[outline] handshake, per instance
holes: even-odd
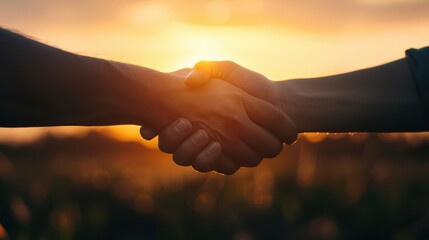
[[[429,47],[418,49],[409,49],[404,58],[375,67],[324,77],[273,82],[262,75],[228,61],[216,62],[199,62],[193,70],[185,69],[171,73],[163,73],[143,67],[84,56],[63,51],[0,28],[0,127],[79,126],[94,126],[129,124],[144,126],[140,131],[143,138],[150,139],[158,135],[160,151],[173,154],[174,161],[179,165],[190,166],[201,172],[215,171],[225,174],[232,174],[242,167],[255,167],[265,158],[273,157],[280,153],[284,143],[291,144],[296,141],[298,132],[417,132],[429,130],[428,112],[429,100]]]
[[[148,140],[159,134],[159,147],[161,151],[173,154],[173,158],[176,164],[183,166],[191,166],[199,172],[215,171],[224,174],[232,174],[242,167],[255,167],[265,158],[273,158],[282,151],[283,143],[291,144],[297,140],[297,129],[291,117],[287,115],[283,108],[282,98],[283,94],[275,83],[259,73],[254,72],[229,61],[213,62],[204,61],[196,64],[193,70],[185,69],[172,73],[164,79],[156,100],[156,105],[151,111],[157,121],[156,128],[150,128],[142,127],[140,132],[142,137]]]

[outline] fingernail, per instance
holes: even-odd
[[[192,137],[192,141],[195,145],[200,146],[204,144],[208,141],[208,137],[206,132],[201,130],[199,131]]]
[[[219,144],[215,142],[216,143],[212,143],[209,148],[208,151],[208,152],[211,156],[215,156],[220,150],[221,149]]]
[[[196,71],[194,69],[190,71],[186,78],[187,79],[192,78],[193,74],[194,76]]]
[[[197,70],[192,70],[187,76],[185,82],[188,86],[196,86],[200,84],[201,80],[202,77],[200,72]]]
[[[180,134],[183,134],[187,132],[190,128],[186,121],[185,121],[181,119],[181,120],[178,121],[175,126],[175,130]]]

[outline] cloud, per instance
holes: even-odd
[[[245,25],[250,24],[276,24],[301,29],[308,29],[316,31],[337,31],[358,28],[363,26],[377,29],[391,26],[411,24],[417,21],[429,21],[429,1],[423,0],[285,0],[193,0],[174,1],[170,0],[148,1],[126,0],[58,0],[54,1],[46,0],[22,0],[18,1],[0,0],[0,22],[6,25],[12,25],[36,27],[43,29],[43,27],[64,27],[71,26],[83,28],[87,26],[100,26],[114,23],[126,25],[133,21],[146,25],[163,21],[164,24],[179,22],[202,25],[233,24]],[[132,9],[139,6],[152,6],[152,8],[141,9],[140,13],[146,16],[124,18],[124,14],[136,14]],[[173,18],[165,16],[167,8],[169,16],[175,16]],[[161,9],[164,12],[156,12]]]
[[[113,21],[116,19],[118,12],[123,6],[122,1],[116,0],[102,1],[104,0],[74,0],[59,0],[55,1],[45,0],[26,0],[16,1],[0,0],[0,20],[4,25],[17,23],[31,26],[44,26],[49,27],[55,25],[61,25],[66,26],[75,25],[79,25],[83,26],[88,25],[100,24]],[[127,4],[133,1],[123,1]]]
[[[290,0],[285,1],[281,0],[261,1],[255,0],[244,1],[240,0],[234,0],[230,1],[223,1],[228,5],[230,18],[228,23],[233,24],[277,24],[286,25],[298,28],[323,29],[343,29],[354,26],[384,27],[388,24],[408,24],[418,21],[424,20],[429,21],[429,1],[419,0],[394,0],[390,1],[384,0],[302,0],[298,1]],[[190,8],[192,11],[186,13],[183,18],[192,23],[211,24],[208,18],[204,16],[206,6],[208,1],[203,1]]]

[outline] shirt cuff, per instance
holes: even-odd
[[[413,76],[418,88],[419,93],[425,107],[429,112],[429,46],[421,49],[410,49],[406,51],[406,60],[411,69]]]

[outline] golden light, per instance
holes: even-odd
[[[51,17],[59,21],[52,21],[41,13],[35,17],[9,13],[21,9],[11,2],[0,9],[0,19],[4,27],[16,29],[45,43],[76,53],[139,65],[161,71],[168,72],[193,65],[202,60],[232,60],[248,68],[261,73],[272,79],[284,79],[312,77],[333,74],[369,67],[403,57],[406,49],[410,47],[420,47],[428,45],[429,33],[427,29],[428,17],[401,23],[395,22],[372,21],[364,13],[358,24],[351,20],[349,29],[344,29],[334,21],[328,21],[330,26],[319,25],[315,22],[308,21],[309,28],[294,24],[301,22],[302,18],[309,17],[317,19],[328,16],[322,13],[344,6],[335,4],[331,7],[314,12],[309,12],[298,3],[290,4],[289,8],[276,2],[264,1],[242,1],[210,0],[201,2],[171,1],[126,1],[111,5],[112,9],[101,5],[99,10],[107,15],[97,15],[81,21],[79,13],[84,10],[77,6],[69,16],[75,16],[75,21],[61,23],[62,18]],[[38,138],[46,133],[57,133],[63,135],[82,134],[83,130],[77,128],[53,129],[30,129],[1,129],[0,141],[28,142]],[[118,139],[126,141],[142,141],[137,126],[107,128]],[[424,3],[424,0],[356,0],[353,6],[376,7],[416,3]],[[52,13],[71,11],[68,5],[57,0],[58,4],[46,5],[46,10]],[[288,10],[295,9],[299,19],[294,19],[294,15],[286,15],[281,8]],[[311,141],[321,141],[324,135],[308,135]],[[158,142],[154,141],[142,143],[151,148],[156,148]],[[356,9],[355,14],[363,14]]]
[[[409,3],[407,4],[413,3],[417,3],[425,1],[423,0],[357,0],[358,3],[365,5],[374,6],[393,5],[399,5]]]
[[[199,36],[196,34],[192,34],[192,35],[183,39],[183,44],[182,46],[186,48],[189,56],[183,56],[183,59],[178,61],[184,66],[192,66],[199,61],[204,60],[223,60],[228,59],[227,55],[222,51],[221,46],[221,42],[214,36]]]
[[[154,150],[158,149],[158,136],[153,139],[148,141],[143,139],[140,135],[139,132],[139,127],[137,126],[125,125],[127,126],[118,126],[106,128],[105,132],[114,137],[118,140],[126,142],[128,141],[133,142],[140,142],[146,147],[150,149]]]
[[[231,14],[231,10],[229,6],[227,1],[223,1],[215,0],[207,3],[205,13],[207,19],[210,23],[217,24],[223,24],[227,22],[230,18]]]
[[[160,26],[166,24],[174,18],[174,13],[169,5],[157,2],[153,2],[149,1],[144,3],[134,4],[128,7],[128,10],[124,11],[124,15],[125,19],[130,19],[134,23],[145,27],[154,28],[162,27]]]

